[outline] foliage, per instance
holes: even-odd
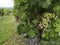
[[[3,16],[4,14],[4,10],[2,9],[0,9],[0,16]]]
[[[10,11],[9,9],[4,9],[4,15],[9,15]]]
[[[34,32],[35,31],[35,29],[32,29],[32,31],[31,31],[31,28],[29,28],[31,24],[32,25],[32,28],[36,28],[33,26],[36,25],[38,22],[41,23],[41,25],[43,25],[43,29],[41,29],[41,26],[40,27],[41,30],[43,30],[43,32],[42,32],[42,38],[50,39],[50,38],[54,38],[57,37],[58,35],[57,35],[58,33],[55,30],[57,26],[56,25],[57,24],[57,19],[58,19],[59,12],[60,12],[59,9],[60,9],[59,7],[60,7],[60,0],[14,0],[14,9],[13,12],[14,12],[14,15],[18,16],[20,20],[20,26],[18,26],[19,29],[18,29],[18,32],[20,32],[22,34],[21,32],[23,32],[23,33],[27,33],[27,34],[29,33],[29,35],[32,35],[31,37],[34,37],[34,35],[36,35],[36,33],[34,33],[32,34],[32,32]],[[38,32],[38,29],[37,29]],[[25,31],[27,31],[25,32]],[[28,25],[29,25],[29,26]],[[38,26],[37,26],[38,27]],[[33,30],[34,30],[34,31]]]
[[[0,8],[0,16],[8,15],[12,12],[11,9],[5,8]]]
[[[17,29],[19,34],[23,34],[27,33],[30,38],[31,36],[31,38],[35,36],[35,33],[38,33],[37,29],[33,27],[31,26],[33,25],[28,25],[20,24]],[[21,30],[22,30],[22,31],[21,32]]]

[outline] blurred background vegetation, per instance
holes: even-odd
[[[27,44],[26,43],[24,38],[23,37],[23,33],[22,35],[18,35],[17,31],[17,27],[19,24],[19,22],[17,20],[19,19],[18,16],[13,14],[13,8],[0,8],[0,45],[29,45]],[[40,42],[45,44],[43,45],[60,45],[60,5],[56,5],[54,8],[54,11],[55,9],[57,16],[58,14],[58,21],[57,19],[58,24],[55,25],[59,28],[56,28],[55,31],[58,32],[58,36],[57,40],[54,40],[53,42],[52,38],[49,42],[44,40],[44,39]],[[43,33],[42,37],[46,36],[45,35],[45,33]],[[54,30],[51,34],[52,37],[53,35]],[[21,17],[22,19],[23,17],[24,19],[25,13],[24,15],[23,13],[24,16]],[[17,11],[16,13],[18,13]],[[23,8],[22,7],[22,9],[23,9]],[[18,10],[19,10],[19,9],[18,8]],[[26,26],[26,28],[27,28],[27,27]],[[55,39],[56,39],[56,38],[55,37]]]

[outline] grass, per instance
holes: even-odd
[[[11,37],[12,33],[16,31],[17,27],[17,25],[14,21],[14,16],[10,15],[9,16],[1,17],[0,18],[0,44],[5,41],[9,39]]]

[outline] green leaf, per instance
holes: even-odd
[[[58,24],[56,24],[57,29],[56,27],[55,31],[57,32],[60,32],[60,19],[59,17],[57,20],[57,22],[59,22]]]
[[[32,30],[31,29],[28,33],[28,36],[31,38],[35,37],[35,32]]]
[[[42,34],[42,38],[45,38],[46,36],[45,32],[43,33]]]
[[[50,6],[51,2],[51,0],[47,0],[42,3],[42,8],[48,8]]]

